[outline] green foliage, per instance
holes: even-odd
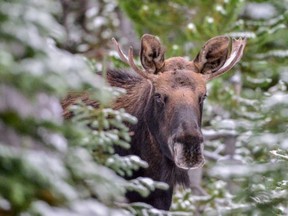
[[[266,215],[285,215],[288,206],[287,193],[287,124],[288,120],[287,87],[287,54],[288,50],[287,31],[288,7],[284,0],[274,1],[264,0],[251,2],[247,0],[191,1],[178,0],[170,1],[144,1],[128,0],[118,1],[120,12],[117,8],[117,2],[112,0],[92,2],[87,12],[88,4],[65,1],[2,0],[0,11],[0,215],[115,215]],[[206,139],[206,154],[212,156],[205,166],[202,187],[208,193],[200,197],[192,189],[176,191],[171,212],[160,211],[142,203],[126,204],[124,195],[126,191],[137,191],[144,197],[157,188],[165,189],[168,185],[145,178],[140,178],[127,181],[120,176],[126,175],[131,176],[134,170],[147,167],[147,163],[136,156],[131,155],[124,157],[114,154],[114,147],[129,148],[130,136],[127,124],[138,121],[123,110],[112,110],[109,106],[110,102],[124,93],[121,89],[108,87],[95,73],[100,70],[105,71],[106,64],[69,53],[86,52],[87,56],[93,55],[93,48],[98,48],[94,55],[108,55],[101,50],[120,25],[118,15],[121,11],[125,12],[132,21],[138,35],[149,33],[158,35],[166,46],[167,56],[182,55],[193,59],[205,41],[216,35],[225,34],[235,37],[248,37],[248,42],[243,59],[232,72],[208,84],[209,94],[203,118],[204,135],[216,134],[218,139]],[[86,105],[79,101],[69,109],[75,114],[71,121],[63,122],[60,101],[70,91],[76,92],[85,91],[100,103],[97,108]],[[123,67],[118,58],[111,56],[113,66]],[[232,140],[236,148],[232,153],[227,147]],[[255,13],[262,9],[263,13]],[[68,52],[58,47],[65,48]]]
[[[211,35],[215,36],[220,34],[227,33],[233,30],[240,29],[235,24],[244,2],[243,0],[221,1],[214,2],[208,1],[186,1],[182,0],[176,1],[143,1],[140,3],[136,0],[126,0],[122,1],[119,1],[119,5],[128,15],[133,21],[137,32],[140,36],[145,33],[150,33],[160,36],[167,49],[168,56],[181,55],[195,56],[199,50],[200,46],[202,42],[209,39]],[[221,25],[217,25],[217,23],[221,23]]]
[[[147,163],[135,156],[122,157],[114,154],[114,146],[129,148],[131,139],[126,124],[134,124],[137,120],[123,110],[113,110],[108,106],[109,102],[125,92],[120,89],[108,87],[103,80],[96,75],[97,66],[95,62],[60,49],[55,46],[60,45],[65,39],[65,28],[55,19],[61,16],[60,3],[55,1],[12,0],[14,1],[1,1],[0,18],[0,102],[0,215],[104,215],[131,215],[135,207],[127,205],[127,210],[121,208],[117,202],[125,202],[125,191],[137,191],[144,196],[158,188],[166,189],[168,185],[143,178],[127,181],[119,175],[131,175],[134,170],[147,167]],[[75,103],[70,109],[74,116],[71,121],[63,122],[60,100],[70,91],[77,92],[83,91],[90,92],[91,97],[99,102],[98,107],[88,106],[82,102]],[[154,209],[146,205],[141,208]]]

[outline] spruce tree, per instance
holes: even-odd
[[[125,215],[148,214],[153,210],[150,206],[138,204],[130,205],[125,203],[125,191],[135,190],[145,197],[156,188],[167,188],[166,184],[145,178],[134,179],[127,181],[121,176],[125,174],[129,175],[140,167],[147,167],[147,163],[136,156],[121,157],[114,152],[114,145],[129,148],[130,135],[126,123],[135,124],[137,119],[121,110],[112,110],[109,105],[113,99],[124,93],[123,90],[109,87],[97,73],[99,64],[82,56],[72,54],[63,49],[67,35],[64,26],[58,23],[62,13],[59,1],[52,1],[14,0],[1,2],[0,57],[0,205],[0,215]],[[75,93],[88,92],[91,98],[98,102],[99,108],[90,107],[79,100],[69,108],[74,117],[69,121],[64,121],[60,101],[71,92]]]
[[[2,0],[0,8],[0,184],[0,215],[192,215],[284,215],[287,211],[287,124],[288,120],[287,91],[287,55],[288,51],[287,30],[288,9],[284,0],[274,1],[265,0],[252,2],[247,0],[199,1],[144,1],[132,0],[84,1],[80,4],[73,1]],[[126,204],[124,195],[127,190],[136,190],[144,196],[156,188],[164,189],[166,185],[143,178],[127,181],[120,176],[129,175],[140,167],[147,167],[146,162],[135,156],[121,157],[114,152],[115,144],[129,149],[129,131],[125,125],[136,123],[136,119],[121,110],[113,110],[109,108],[112,100],[126,92],[108,86],[96,72],[100,71],[104,74],[107,66],[124,67],[113,53],[108,55],[110,38],[116,35],[121,39],[119,16],[124,12],[132,22],[139,39],[143,33],[158,35],[167,48],[166,57],[180,55],[193,59],[205,41],[214,36],[224,34],[234,37],[245,37],[249,40],[243,58],[236,68],[223,77],[208,84],[209,94],[205,106],[203,121],[207,162],[201,184],[201,197],[192,190],[176,190],[171,212],[162,212],[142,203]],[[100,103],[97,109],[88,106],[79,100],[69,109],[75,116],[69,121],[63,120],[60,102],[69,92],[84,92]]]

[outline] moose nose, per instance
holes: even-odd
[[[199,132],[195,132],[191,133],[191,132],[189,133],[182,133],[178,135],[176,135],[175,140],[176,142],[186,144],[198,144],[203,143],[203,135]]]
[[[176,143],[177,142],[185,144],[198,144],[203,143],[203,136],[201,130],[197,125],[198,124],[188,124],[187,122],[183,122],[185,123],[182,123],[182,128],[181,126],[176,134],[175,139]]]

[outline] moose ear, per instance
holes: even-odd
[[[149,73],[157,74],[157,73],[164,65],[164,56],[165,50],[161,45],[160,40],[155,36],[148,34],[144,34],[141,39],[141,44],[140,57],[142,65],[148,72]]]
[[[205,77],[207,81],[208,81],[218,76],[231,69],[242,57],[244,48],[246,44],[246,39],[232,39],[227,36],[219,36],[211,39],[206,42],[202,49],[193,61],[199,73],[202,73]]]

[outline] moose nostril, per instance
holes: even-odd
[[[201,135],[197,135],[192,137],[192,141],[196,143],[203,143],[203,136]]]
[[[198,137],[199,141],[199,142],[203,143],[204,141],[203,135],[202,134]]]

